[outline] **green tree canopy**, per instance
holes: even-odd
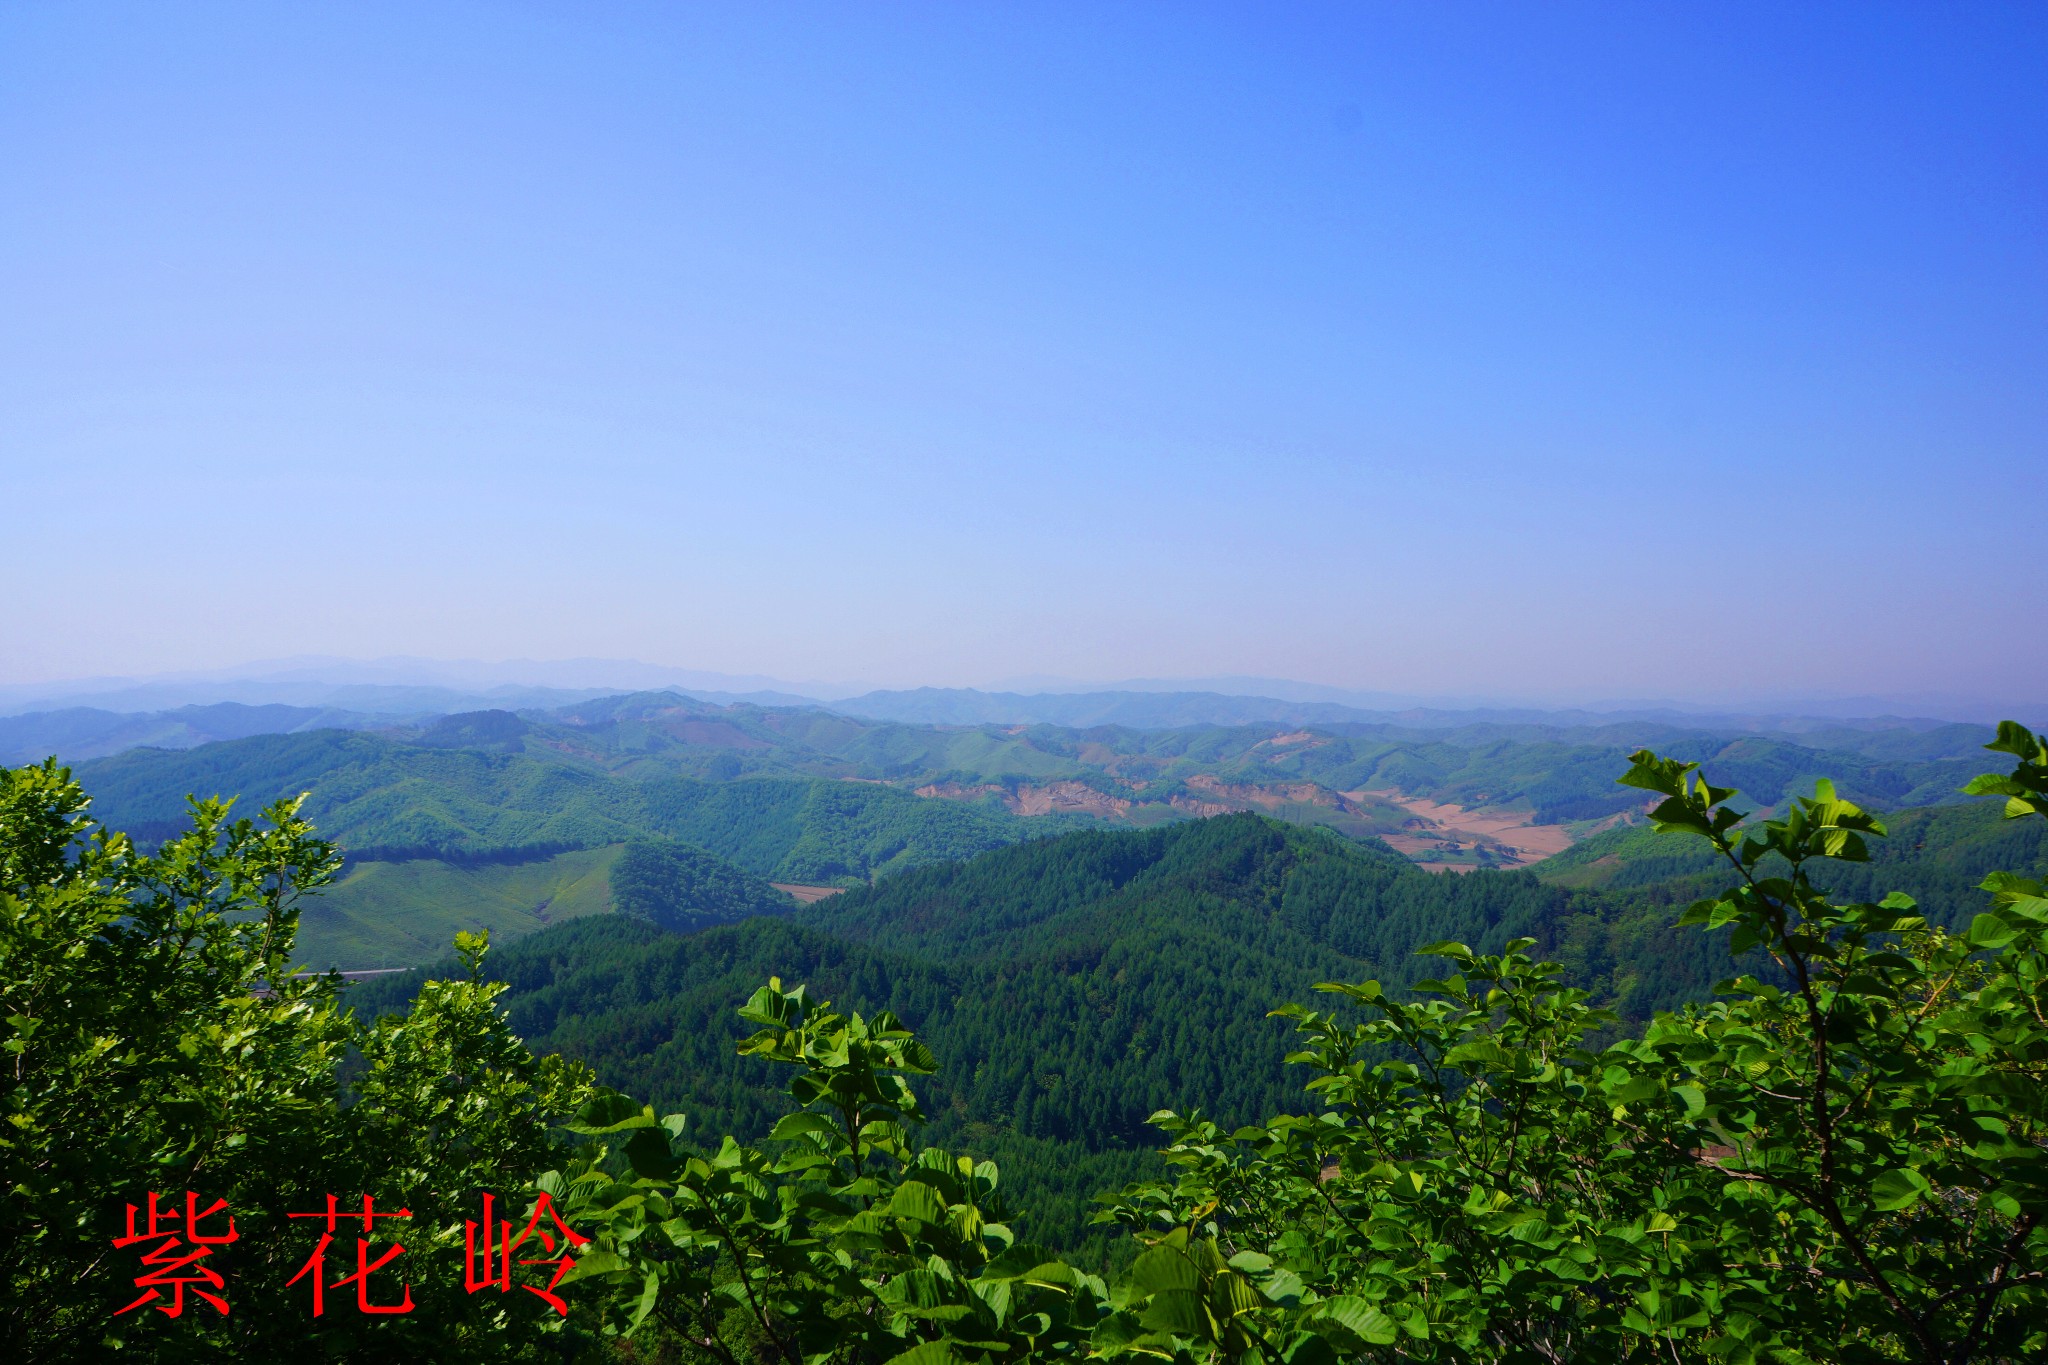
[[[553,1057],[535,1059],[506,1026],[478,969],[466,980],[429,983],[406,1014],[364,1027],[338,1007],[339,978],[291,974],[289,963],[300,898],[331,879],[339,861],[286,800],[255,821],[233,818],[227,802],[194,801],[188,830],[144,856],[123,836],[93,827],[84,793],[55,762],[0,772],[0,1155],[7,1197],[0,1201],[0,1324],[10,1361],[92,1360],[124,1354],[152,1360],[328,1358],[447,1361],[549,1357],[568,1324],[540,1303],[464,1292],[464,1219],[478,1217],[478,1195],[492,1190],[525,1217],[533,1176],[561,1158],[553,1121],[577,1108],[591,1088],[583,1069]],[[289,1286],[317,1243],[314,1226],[288,1215],[323,1209],[330,1194],[346,1208],[371,1195],[382,1210],[407,1209],[389,1292],[409,1284],[415,1312],[374,1318],[348,1308],[311,1317],[308,1282]],[[175,1320],[149,1306],[117,1315],[148,1245],[116,1250],[131,1205],[147,1211],[153,1191],[178,1208],[189,1190],[233,1220],[235,1238],[202,1263],[224,1276],[225,1315],[193,1296]],[[345,1224],[335,1254],[355,1259]],[[463,943],[475,970],[485,945]]]

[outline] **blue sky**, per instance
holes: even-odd
[[[2048,655],[2048,581],[2037,533],[2048,480],[2048,10],[2038,5],[271,5],[16,3],[0,10],[0,682],[203,667],[295,654],[641,658],[701,669],[900,684],[1252,674],[1364,688],[1539,700],[1938,693],[2037,700]]]

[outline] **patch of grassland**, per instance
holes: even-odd
[[[298,941],[298,961],[311,968],[365,969],[416,965],[446,956],[456,931],[488,929],[496,941],[507,941],[564,920],[612,911],[609,872],[623,845],[567,852],[531,862],[458,865],[433,859],[358,862],[331,889],[305,903]]]

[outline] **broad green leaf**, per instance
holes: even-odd
[[[573,1133],[595,1135],[652,1126],[658,1122],[650,1111],[623,1095],[608,1090],[594,1096],[579,1109],[572,1121],[564,1125]]]
[[[1352,1296],[1339,1296],[1316,1303],[1311,1315],[1332,1319],[1369,1344],[1384,1345],[1393,1343],[1399,1335],[1399,1329],[1392,1319],[1366,1300]]]
[[[953,1365],[959,1358],[948,1341],[941,1340],[923,1343],[889,1358],[885,1365]]]
[[[1871,1185],[1873,1207],[1888,1211],[1902,1210],[1909,1207],[1931,1192],[1932,1186],[1918,1171],[1907,1169],[1894,1169],[1880,1174]]]
[[[664,1181],[673,1179],[681,1164],[671,1153],[667,1132],[664,1128],[649,1126],[635,1130],[625,1146],[625,1155],[634,1172],[643,1178]]]
[[[1321,1335],[1311,1332],[1302,1332],[1295,1335],[1282,1350],[1282,1359],[1286,1365],[1340,1365],[1340,1358],[1329,1342]]]
[[[1229,1318],[1268,1307],[1268,1303],[1251,1282],[1241,1275],[1226,1271],[1216,1277],[1212,1287],[1212,1303],[1220,1317]]]
[[[660,1276],[656,1269],[648,1269],[643,1280],[641,1296],[635,1306],[628,1331],[638,1331],[657,1306],[660,1286]]]
[[[1037,1244],[1018,1243],[1007,1248],[983,1268],[982,1277],[996,1279],[1020,1278],[1041,1265],[1058,1260],[1054,1253]]]
[[[929,1224],[945,1222],[947,1215],[947,1206],[930,1185],[920,1181],[908,1181],[897,1188],[888,1205],[887,1212],[892,1216],[906,1218]]]
[[[1170,1247],[1159,1246],[1142,1253],[1133,1263],[1128,1277],[1131,1284],[1143,1293],[1155,1293],[1170,1289],[1192,1291],[1199,1283],[1198,1271],[1184,1254]]]
[[[770,1141],[783,1141],[792,1140],[811,1134],[820,1134],[833,1137],[841,1136],[839,1125],[826,1115],[808,1111],[786,1114],[779,1120],[769,1134]]]
[[[1171,1288],[1153,1292],[1139,1316],[1139,1320],[1146,1328],[1201,1340],[1209,1340],[1214,1336],[1210,1319],[1195,1288]]]

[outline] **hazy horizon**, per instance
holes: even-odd
[[[12,513],[0,551],[0,685],[203,671],[295,656],[681,660],[736,676],[986,688],[1008,679],[1287,679],[1361,693],[1530,700],[1946,697],[2026,701],[2048,669],[2048,574],[2025,532],[2048,494],[2048,9],[2026,5],[864,7],[133,3],[0,9],[0,487]]]
[[[988,679],[966,684],[791,679],[759,674],[736,674],[628,659],[487,660],[390,656],[372,659],[302,656],[213,669],[0,683],[0,716],[44,709],[45,705],[101,705],[114,710],[172,709],[206,699],[306,703],[308,689],[419,690],[483,697],[495,692],[621,693],[672,688],[709,695],[781,697],[830,704],[874,693],[913,692],[928,688],[1029,696],[1111,692],[1204,693],[1305,703],[1326,702],[1368,711],[1422,710],[1693,714],[1703,716],[1800,716],[1847,719],[1908,718],[1982,723],[2016,716],[2037,723],[2048,701],[2025,693],[1872,694],[1566,695],[1501,692],[1472,694],[1393,693],[1298,679],[1236,676],[1099,679],[1030,676]]]

